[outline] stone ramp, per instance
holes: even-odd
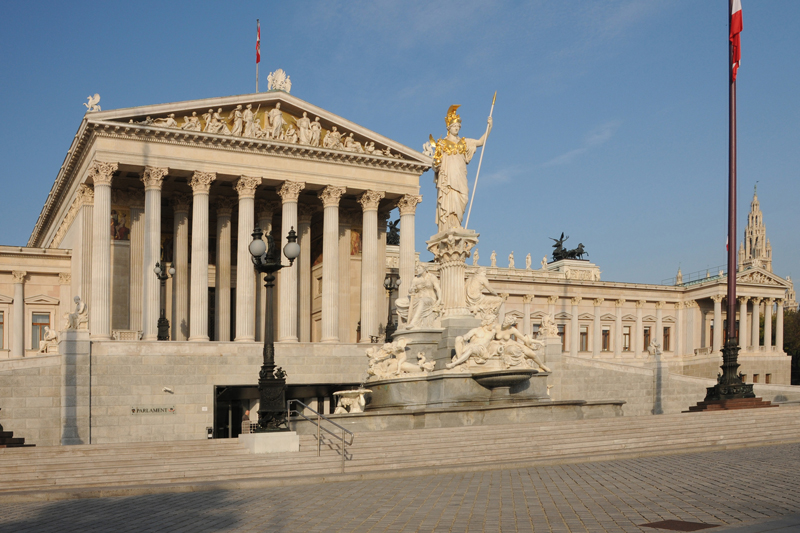
[[[800,406],[784,406],[777,409],[738,410],[655,416],[627,417],[545,423],[356,433],[354,444],[348,448],[344,475],[338,442],[323,438],[321,456],[317,457],[315,436],[302,435],[300,453],[249,455],[236,439],[27,448],[0,450],[0,500],[56,499],[281,485],[524,467],[533,465],[615,459],[800,442]]]

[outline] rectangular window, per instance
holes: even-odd
[[[31,349],[38,349],[40,341],[44,340],[45,333],[44,328],[50,326],[50,313],[34,313],[32,316],[32,340]]]
[[[588,351],[588,326],[580,326],[580,351],[584,352]]]
[[[606,352],[610,351],[611,347],[610,342],[610,326],[602,326],[602,351]]]
[[[753,374],[753,378],[752,382],[754,383],[758,383],[759,381],[759,374]]]
[[[4,349],[5,346],[4,341],[4,312],[0,311],[0,349]]]
[[[765,374],[765,382],[766,384],[770,384],[771,382],[771,374],[767,373],[769,374]]]
[[[566,337],[565,332],[565,325],[557,325],[558,335],[561,339],[562,351],[566,351],[565,342]]]
[[[650,326],[645,326],[643,329],[643,337],[644,343],[643,350],[647,350],[650,344],[651,340],[651,330]]]
[[[532,324],[532,332],[533,336],[537,336],[539,332],[541,325],[537,323],[533,323],[535,324]]]
[[[745,383],[747,382],[747,375],[743,374],[742,375],[742,382]]]
[[[670,327],[663,327],[663,344],[662,351],[666,352],[671,350],[671,341],[670,337],[671,329]]]
[[[623,326],[623,351],[630,351],[631,343],[631,326]]]

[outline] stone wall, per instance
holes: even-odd
[[[61,390],[62,380],[60,355],[49,355],[32,358],[0,360],[0,420],[5,430],[14,432],[15,437],[24,437],[27,443],[49,446],[61,443]]]

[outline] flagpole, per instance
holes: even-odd
[[[257,50],[256,73],[256,87],[255,92],[258,93],[259,91],[259,74],[260,52],[260,22],[257,18]]]
[[[473,192],[470,201],[466,219],[464,225],[464,229],[467,229],[476,190],[481,167],[483,155],[484,155],[486,143],[488,142],[489,125],[487,124],[486,136],[484,140],[484,143],[482,148],[473,189]],[[496,90],[493,97],[492,105],[491,105],[489,118],[491,118],[493,113],[493,109],[495,105],[496,97]]]
[[[736,301],[736,254],[737,250],[736,241],[737,180],[737,134],[736,111],[736,81],[733,68],[734,58],[734,44],[729,39],[729,59],[728,63],[729,83],[729,159],[728,194],[728,232],[727,267],[728,271],[727,288],[727,339],[735,339],[736,335],[735,321],[736,311],[735,307]],[[729,35],[733,29],[733,19],[732,14],[733,0],[728,1]]]

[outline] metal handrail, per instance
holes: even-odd
[[[292,412],[310,422],[316,422],[317,428],[317,456],[320,457],[321,439],[321,431],[325,431],[342,442],[341,448],[342,462],[341,470],[344,474],[346,457],[346,445],[353,445],[355,434],[318,412],[301,401],[296,399],[291,399],[287,401],[287,420],[291,417]],[[316,421],[308,417],[300,410],[292,410],[290,405],[294,402],[300,405],[317,415]],[[341,430],[341,436],[340,436],[326,428],[322,427],[319,420],[323,419]],[[350,434],[350,443],[345,437],[345,433]]]

